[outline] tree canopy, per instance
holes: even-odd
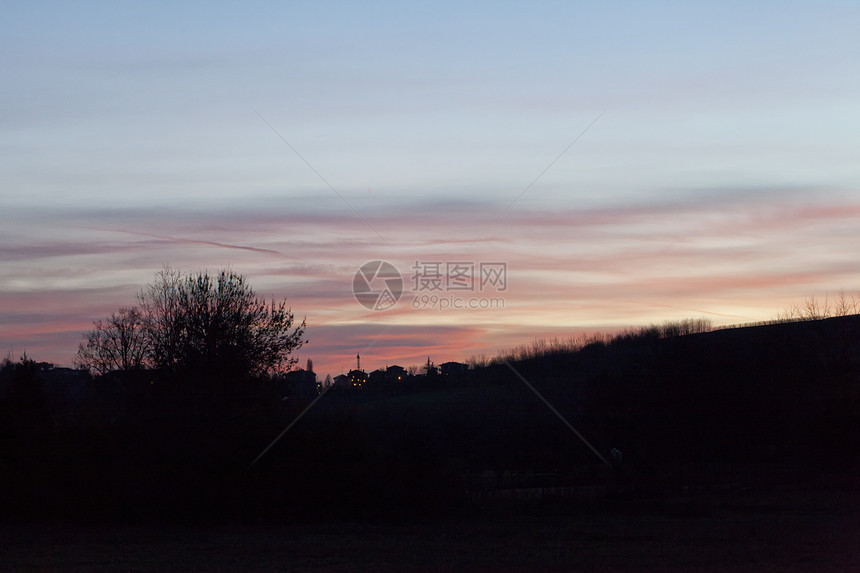
[[[94,322],[94,329],[85,335],[78,351],[76,364],[95,373],[104,374],[111,371],[150,368],[179,372],[216,372],[226,374],[254,376],[288,370],[297,362],[292,353],[304,344],[305,321],[298,324],[286,302],[259,298],[243,275],[224,269],[213,275],[206,271],[185,275],[166,266],[139,293],[137,306],[121,309],[106,320]]]
[[[81,366],[97,374],[105,374],[112,371],[121,370],[125,371],[144,369],[148,360],[148,338],[144,326],[142,310],[137,307],[123,307],[106,319],[94,322],[94,329],[85,334],[85,341],[80,344],[76,362]]]

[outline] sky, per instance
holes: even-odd
[[[360,352],[364,369],[491,356],[520,343],[685,318],[709,318],[717,325],[764,320],[807,296],[860,289],[860,8],[855,2],[435,2],[146,2],[27,2],[6,3],[0,33],[0,350],[70,367],[83,332],[119,307],[135,304],[137,292],[166,264],[186,272],[229,267],[247,277],[260,296],[286,298],[297,318],[306,318],[308,342],[296,356],[313,359],[317,373],[336,375],[351,368]],[[366,309],[352,293],[357,270],[370,261],[387,261],[401,274],[403,287],[396,304],[383,310]],[[503,267],[502,282],[480,272]],[[382,292],[387,284],[375,278],[370,292]]]

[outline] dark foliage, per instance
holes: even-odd
[[[94,322],[94,329],[85,334],[85,341],[80,344],[76,361],[77,367],[102,375],[115,371],[130,371],[143,369],[150,364],[150,338],[145,328],[144,317],[140,308],[134,307],[122,308],[107,319]]]
[[[97,321],[80,346],[77,361],[78,366],[95,374],[151,368],[189,375],[235,379],[287,371],[296,363],[292,354],[304,343],[305,323],[295,324],[295,318],[285,301],[266,301],[258,297],[243,275],[222,269],[214,276],[205,271],[185,276],[171,268],[165,268],[139,294],[139,306],[122,309],[104,321]]]

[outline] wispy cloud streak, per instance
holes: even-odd
[[[241,250],[278,256],[298,260],[303,260],[297,257],[290,256],[282,252],[276,250],[249,246],[239,245],[199,239],[193,239],[149,233],[145,232],[110,228],[98,228],[94,227],[91,229],[96,230],[152,238],[171,243],[190,244],[202,245],[230,249]]]

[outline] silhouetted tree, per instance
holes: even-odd
[[[0,365],[0,420],[0,443],[7,441],[15,442],[12,446],[24,452],[32,445],[29,440],[40,437],[51,423],[40,373],[41,368],[52,368],[52,364],[40,363],[30,359],[25,352],[18,362],[13,362],[8,356]]]
[[[800,305],[796,303],[778,313],[775,322],[788,322],[817,320],[826,318],[856,315],[860,310],[860,299],[857,295],[847,294],[841,289],[832,299],[826,292],[823,300],[810,295],[806,297]]]
[[[857,314],[860,309],[860,302],[855,295],[846,295],[845,290],[840,290],[834,301],[833,310],[834,316],[847,316]]]
[[[298,361],[291,354],[304,344],[305,321],[295,325],[295,318],[285,301],[267,301],[257,297],[244,276],[229,270],[222,270],[213,276],[206,272],[186,275],[166,266],[139,292],[139,306],[123,308],[106,319],[94,322],[94,329],[84,335],[84,340],[79,347],[75,365],[97,374],[151,368],[176,372],[198,372],[254,376],[288,370]]]
[[[139,307],[126,307],[113,314],[107,319],[94,322],[94,329],[84,335],[85,341],[80,343],[75,362],[76,366],[97,375],[119,370],[125,371],[142,369],[148,364],[150,353],[150,344],[144,325],[143,315]]]
[[[143,288],[138,296],[150,345],[150,357],[154,367],[169,370],[173,369],[179,364],[182,341],[181,325],[180,288],[183,279],[180,272],[169,267],[165,267],[155,275],[154,281]]]
[[[147,331],[151,344],[152,363],[157,367],[173,370],[203,370],[254,375],[289,370],[298,360],[290,355],[304,343],[305,322],[294,326],[294,316],[284,301],[266,301],[257,297],[244,276],[228,270],[221,270],[214,277],[206,271],[184,276],[172,269],[166,268],[156,275],[156,280],[142,290],[140,299]]]

